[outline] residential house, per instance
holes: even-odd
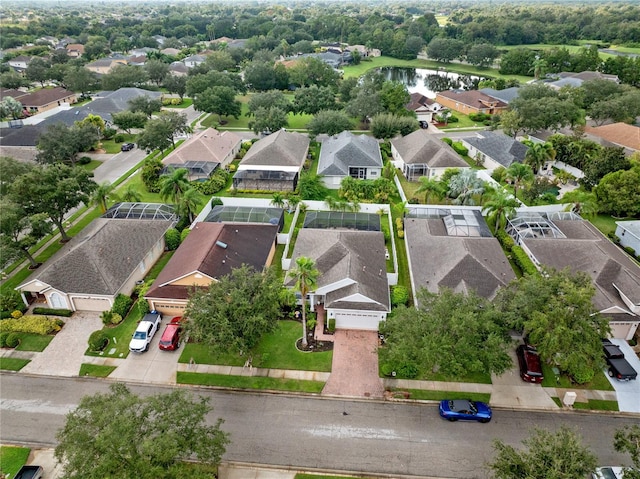
[[[615,234],[619,239],[620,245],[626,248],[630,248],[634,250],[636,256],[640,256],[640,220],[635,220],[633,221],[617,221]]]
[[[25,55],[21,55],[12,59],[7,62],[9,66],[14,70],[19,73],[23,73],[26,69],[33,58]]]
[[[449,145],[434,137],[425,130],[419,129],[406,136],[391,139],[391,150],[393,159],[397,167],[400,168],[408,181],[418,181],[418,178],[423,176],[434,179],[440,178],[445,171],[452,168],[464,169],[470,167]]]
[[[585,131],[587,138],[591,139],[599,143],[603,146],[612,146],[623,147],[627,156],[632,154],[637,151],[640,151],[640,127],[621,122],[606,125],[593,127],[585,126]]]
[[[160,35],[153,35],[152,38],[154,38],[159,46],[163,46],[165,41],[167,40],[167,37]]]
[[[61,87],[47,88],[38,90],[18,96],[13,97],[22,104],[24,111],[32,115],[44,112],[60,106],[64,104],[74,104],[77,100],[77,94]]]
[[[275,254],[277,230],[277,226],[268,224],[232,224],[203,222],[196,224],[156,279],[145,296],[151,309],[167,315],[183,315],[192,289],[205,287],[243,265],[247,265],[259,272],[270,265]]]
[[[142,54],[140,55],[132,55],[127,58],[127,64],[133,66],[144,66],[146,63],[148,59],[146,54]]]
[[[302,228],[299,232],[293,251],[291,265],[295,267],[295,260],[299,257],[312,258],[319,273],[315,290],[309,293],[309,304],[312,311],[321,306],[325,310],[327,320],[335,319],[335,328],[340,329],[378,330],[380,322],[384,321],[390,311],[389,287],[386,272],[385,243],[383,233],[378,231],[359,231],[328,229]],[[290,277],[287,286],[293,287],[296,281]]]
[[[364,45],[350,45],[345,48],[345,50],[352,52],[357,50],[361,57],[377,57],[381,56],[381,50],[373,48],[368,48]]]
[[[558,90],[564,86],[570,86],[576,88],[580,87],[586,81],[597,79],[602,79],[612,81],[616,83],[621,83],[617,75],[609,74],[593,71],[584,71],[579,73],[571,72],[561,72],[556,75],[547,75],[559,78],[559,79],[545,83],[554,89]]]
[[[163,164],[168,168],[185,168],[189,170],[189,180],[207,179],[218,167],[226,167],[235,157],[240,150],[242,143],[242,138],[236,134],[230,131],[219,132],[212,127],[195,134],[162,160]]]
[[[485,94],[491,97],[501,101],[506,104],[508,104],[519,96],[519,87],[511,87],[502,90],[498,90],[491,88],[485,88],[479,89],[480,92]]]
[[[188,73],[189,69],[183,62],[179,61],[174,61],[176,62],[172,62],[169,66],[169,73],[175,76],[186,76]]]
[[[504,102],[488,95],[477,90],[461,90],[457,89],[444,91],[436,93],[436,101],[444,107],[464,114],[477,113],[482,113],[492,115],[499,114],[507,109],[508,105]]]
[[[238,189],[277,191],[295,191],[300,173],[307,158],[310,140],[307,135],[295,132],[288,132],[282,129],[261,139],[253,144],[241,161],[233,178],[233,188]]]
[[[77,58],[81,57],[84,53],[85,49],[84,50],[84,45],[77,43],[73,43],[71,44],[67,44],[65,48],[66,48],[67,54],[68,56],[73,58]]]
[[[412,290],[417,292],[421,287],[436,295],[445,287],[461,294],[473,292],[487,299],[493,299],[499,290],[516,277],[498,241],[492,235],[478,208],[450,207],[417,207],[412,205],[404,221],[405,240],[409,265]]]
[[[472,137],[461,138],[461,142],[469,151],[467,156],[478,161],[489,170],[493,170],[499,167],[507,168],[514,163],[523,163],[528,147],[519,141],[499,131],[491,131],[487,130],[478,132]]]
[[[94,73],[101,75],[110,73],[117,65],[127,65],[127,60],[123,58],[101,58],[85,65],[85,68]]]
[[[432,123],[433,119],[433,115],[442,110],[442,106],[434,100],[427,97],[421,93],[415,92],[410,95],[410,102],[405,106],[407,110],[415,112],[417,120],[418,120],[423,128],[428,127],[428,124]]]
[[[607,238],[594,226],[577,215],[567,212],[548,213],[519,212],[515,217],[508,220],[506,231],[525,252],[538,268],[548,267],[560,270],[567,268],[574,272],[582,271],[591,277],[595,290],[593,301],[595,309],[608,318],[613,338],[632,339],[640,322],[640,266]]]
[[[142,280],[163,252],[165,245],[164,234],[175,222],[171,220],[150,220],[97,218],[93,221],[18,287],[26,304],[36,301],[46,303],[47,307],[101,312],[111,308],[116,296],[121,293],[127,295],[131,294],[138,281]]]
[[[318,174],[322,176],[322,180],[327,187],[333,189],[338,189],[343,178],[348,176],[358,179],[376,179],[380,177],[383,165],[382,158],[378,141],[372,137],[364,135],[355,135],[348,131],[343,131],[339,135],[327,138],[322,143],[318,165]]]
[[[179,55],[181,51],[179,49],[173,48],[165,48],[160,51],[162,54],[175,57],[175,56]]]
[[[187,68],[193,68],[200,65],[205,62],[206,58],[204,56],[200,55],[191,55],[191,56],[184,58],[182,61]]]

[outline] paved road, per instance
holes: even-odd
[[[435,405],[321,399],[309,397],[230,392],[199,389],[199,393],[209,397],[215,409],[208,419],[225,418],[224,428],[233,438],[224,459],[286,466],[328,468],[340,470],[415,475],[435,475],[454,478],[483,478],[487,476],[483,466],[493,455],[491,442],[495,437],[517,446],[533,426],[552,429],[566,423],[579,431],[598,456],[602,464],[627,464],[628,459],[612,451],[611,443],[615,429],[625,424],[640,424],[640,419],[611,415],[568,413],[538,413],[522,411],[497,410],[493,421],[488,425],[444,422],[438,417]],[[65,414],[77,404],[81,396],[107,390],[108,381],[85,379],[35,377],[5,373],[0,375],[0,440],[5,443],[13,441],[55,444],[55,431],[62,426]],[[144,395],[170,391],[168,387],[146,386],[131,386],[134,392]]]

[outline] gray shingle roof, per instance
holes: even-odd
[[[512,87],[501,90],[497,90],[492,88],[485,88],[478,90],[481,92],[491,97],[502,101],[507,104],[518,96],[519,92],[519,87]]]
[[[406,136],[397,138],[391,140],[391,144],[395,147],[405,164],[426,164],[431,167],[446,168],[468,168],[469,166],[449,145],[435,138],[429,133],[422,129],[419,129]]]
[[[456,237],[447,235],[441,219],[428,219],[406,218],[405,223],[405,234],[412,275],[416,289],[423,287],[434,293],[438,293],[442,287],[465,293],[474,290],[478,295],[492,299],[500,288],[516,277],[497,240],[492,237]]]
[[[262,165],[265,166],[293,166],[301,168],[305,161],[310,141],[308,136],[295,132],[288,132],[284,130],[279,131],[265,137],[254,143],[247,153],[241,161],[240,166]]]
[[[292,265],[295,265],[295,259],[301,256],[313,258],[320,273],[317,283],[319,289],[346,280],[351,280],[351,283],[327,293],[325,299],[325,307],[375,311],[390,311],[389,289],[386,272],[385,248],[383,234],[379,232],[316,229],[304,228],[300,230],[294,249]],[[361,302],[349,297],[359,294],[373,301]]]
[[[382,159],[378,142],[374,138],[364,135],[354,135],[348,131],[343,131],[339,135],[326,139],[322,144],[318,167],[318,174],[333,176],[344,176],[349,174],[349,167],[382,167]]]
[[[164,234],[173,223],[169,221],[130,220],[97,218],[51,258],[37,271],[29,277],[25,283],[36,279],[62,292],[103,295],[115,295],[156,243],[163,238]]]
[[[517,162],[522,163],[525,157],[528,147],[515,139],[500,132],[490,131],[483,131],[478,133],[475,137],[464,138],[464,141],[473,146],[484,154],[505,167],[509,167],[512,163]]]

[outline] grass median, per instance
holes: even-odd
[[[251,389],[272,390],[296,392],[320,393],[325,383],[323,382],[292,379],[283,379],[258,376],[237,376],[214,374],[186,372],[177,372],[177,383],[182,384],[224,387],[238,389]]]
[[[408,389],[392,388],[391,392],[394,398],[403,398],[417,400],[430,400],[434,401],[464,399],[489,403],[491,394],[487,393],[474,393],[455,391],[420,390],[418,389]]]
[[[8,478],[13,478],[24,464],[25,465],[31,450],[29,448],[14,446],[0,446],[0,471]]]
[[[115,366],[95,365],[96,364],[83,363],[80,368],[79,376],[83,377],[86,376],[102,378],[109,376],[109,374],[117,368]]]
[[[11,358],[0,358],[0,370],[15,371],[19,371],[31,361],[27,359]]]

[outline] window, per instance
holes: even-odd
[[[367,177],[367,168],[352,167],[350,168],[349,169],[349,174],[352,178],[359,179],[366,179]]]

